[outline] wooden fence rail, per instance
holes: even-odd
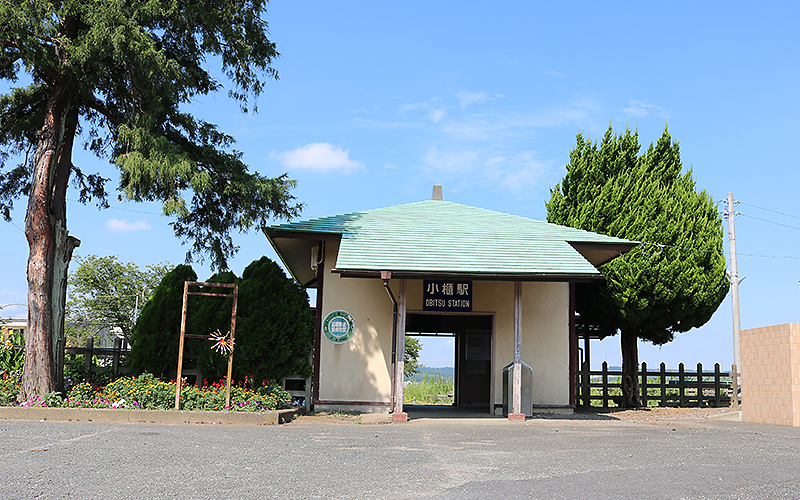
[[[683,363],[679,364],[678,370],[667,370],[665,364],[661,362],[659,370],[648,370],[646,362],[642,364],[639,374],[640,402],[644,406],[670,406],[685,407],[694,406],[698,407],[709,406],[739,406],[738,374],[734,363],[730,372],[722,372],[718,363],[714,366],[714,371],[703,371],[702,364],[698,363],[696,371],[686,371]],[[585,362],[578,375],[576,401],[577,405],[584,408],[594,406],[606,409],[612,406],[619,406],[622,398],[622,371],[609,371],[607,362],[603,362],[601,371],[592,371]]]
[[[130,352],[129,348],[122,348],[122,339],[118,338],[114,339],[113,347],[94,347],[94,337],[87,337],[85,347],[65,347],[65,353],[84,355],[84,369],[87,374],[103,372],[110,367],[114,376],[131,373],[129,368],[124,365],[122,359]],[[202,371],[198,368],[183,368],[182,373],[183,377],[194,376],[199,384],[203,379]],[[111,358],[110,365],[107,362],[100,365],[95,365],[93,360],[95,356],[102,358]],[[197,359],[198,354],[186,354],[184,359]],[[24,345],[12,345],[12,349],[23,350]]]
[[[103,358],[111,357],[111,367],[114,375],[130,373],[130,370],[121,363],[121,359],[129,353],[129,349],[122,349],[122,339],[115,338],[113,347],[109,348],[105,347],[94,347],[94,341],[93,337],[88,337],[84,347],[64,347],[65,353],[80,354],[84,356],[84,369],[87,374],[100,372],[107,369],[108,365],[102,366],[93,365],[93,357],[96,356]],[[18,350],[24,350],[25,345],[13,345],[12,348]]]
[[[65,347],[65,353],[82,354],[84,357],[84,369],[87,374],[100,372],[107,369],[109,366],[98,366],[94,365],[93,360],[94,356],[105,357],[111,357],[111,368],[114,376],[130,373],[130,369],[121,364],[121,358],[128,354],[130,350],[122,348],[122,339],[118,338],[114,338],[114,343],[112,348],[94,347],[94,337],[87,337],[85,347]]]

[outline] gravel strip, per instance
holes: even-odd
[[[683,408],[661,407],[650,407],[638,409],[616,409],[584,411],[580,410],[571,415],[537,415],[533,418],[543,418],[547,419],[558,418],[580,420],[616,420],[634,422],[647,422],[656,423],[701,420],[713,416],[729,413],[736,411],[729,407],[711,408]]]

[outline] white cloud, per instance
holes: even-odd
[[[663,117],[668,117],[666,110],[663,107],[638,101],[631,100],[628,108],[623,108],[623,112],[630,116],[646,116],[653,114]]]
[[[421,102],[416,102],[418,103],[413,103],[405,104],[401,105],[400,108],[402,110],[414,110],[427,109],[431,106],[430,105],[429,103]]]
[[[353,121],[361,125],[378,128],[385,129],[410,128],[416,127],[417,124],[405,122],[398,121],[376,120],[369,120],[361,118],[357,118]]]
[[[558,71],[554,70],[548,70],[544,71],[544,73],[549,76],[551,76],[559,78],[566,78],[566,75]]]
[[[486,102],[493,101],[502,96],[495,94],[491,94],[484,92],[477,92],[461,91],[456,96],[460,102],[460,106],[464,108],[472,104],[481,104]]]
[[[147,221],[143,220],[130,222],[126,219],[119,220],[119,219],[112,218],[107,221],[106,227],[114,231],[131,232],[146,230],[150,230],[152,226]]]
[[[453,173],[462,174],[475,168],[479,163],[478,155],[476,151],[471,150],[453,151],[440,151],[434,147],[426,152],[422,159],[425,165],[430,169],[440,173]]]
[[[435,123],[437,123],[447,115],[447,112],[443,109],[434,109],[429,113],[428,118]]]
[[[328,143],[317,142],[305,145],[294,150],[281,153],[272,152],[272,156],[279,159],[284,167],[291,169],[311,170],[320,172],[335,171],[340,171],[348,173],[360,168],[362,163],[349,159],[349,150],[343,150]]]
[[[409,112],[413,112],[418,111],[427,112],[427,119],[435,123],[437,123],[443,119],[448,114],[446,109],[447,108],[437,104],[437,98],[432,98],[425,102],[419,102],[403,104],[398,107],[398,113],[402,119],[409,115]]]
[[[541,161],[534,151],[501,152],[472,148],[464,150],[453,150],[443,151],[433,147],[426,152],[422,159],[428,178],[460,187],[479,185],[489,189],[517,194],[527,193],[554,184],[559,174],[558,169],[546,162]]]
[[[453,114],[448,115],[448,120],[442,123],[440,130],[445,136],[452,137],[467,141],[489,141],[496,146],[498,142],[513,137],[529,134],[531,129],[548,128],[574,124],[579,128],[592,129],[595,121],[594,117],[602,112],[602,106],[597,100],[591,97],[576,96],[570,101],[564,103],[557,107],[547,108],[529,112],[518,112],[465,113],[460,116]]]
[[[511,154],[494,156],[487,159],[485,177],[494,185],[514,193],[526,192],[539,187],[545,182],[549,186],[550,176],[556,172],[552,167],[538,158],[533,151],[523,151]]]

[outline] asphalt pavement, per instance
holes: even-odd
[[[303,417],[285,425],[173,424],[0,420],[0,499],[247,499],[251,498],[344,499],[399,498],[451,499],[524,498],[561,499],[585,498],[620,499],[800,499],[800,428],[723,421],[631,422],[604,415],[575,418],[528,419],[525,423],[512,423],[502,418],[432,415],[413,418],[407,423],[385,423],[385,419],[349,419],[346,423],[331,417]]]

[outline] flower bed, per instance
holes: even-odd
[[[76,384],[69,391],[66,398],[61,398],[59,394],[51,394],[21,403],[22,406],[64,407],[77,408],[106,408],[159,409],[163,410],[174,409],[175,382],[162,381],[149,374],[144,374],[138,377],[125,377],[115,380],[103,387],[97,388],[86,382]],[[263,381],[260,387],[231,386],[230,406],[225,406],[225,386],[222,382],[181,387],[180,410],[231,411],[267,411],[286,407],[292,400],[291,394],[281,389],[274,381]],[[16,400],[19,390],[19,383],[11,378],[0,380],[0,405],[20,405]]]

